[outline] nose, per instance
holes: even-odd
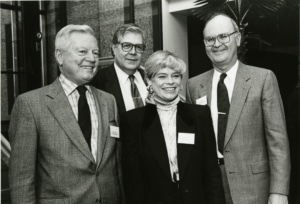
[[[137,53],[136,50],[136,46],[134,45],[133,44],[132,48],[129,53],[132,54],[136,54]]]
[[[222,42],[221,44],[217,38],[216,37],[215,42],[213,46],[216,47],[218,47],[222,45]]]
[[[88,52],[86,56],[86,60],[90,61],[91,62],[95,62],[97,57],[95,55],[93,52]]]
[[[173,78],[171,77],[173,76],[169,76],[168,78],[167,76],[167,83],[169,84],[173,84],[174,82]]]

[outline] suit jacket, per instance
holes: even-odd
[[[284,112],[280,94],[276,78],[274,74],[269,70],[254,67],[239,63],[238,69],[231,102],[225,138],[224,151],[225,168],[227,173],[231,194],[234,204],[266,204],[270,193],[288,194],[289,188],[290,166],[288,141],[287,137]],[[209,106],[211,101],[211,93],[213,69],[189,80],[187,87],[187,101],[195,104],[197,99],[207,95]]]
[[[50,204],[60,204],[64,203],[81,204],[97,203],[96,201],[100,200],[104,203],[111,204],[117,204],[122,202],[122,179],[120,167],[119,148],[119,142],[110,136],[110,125],[118,125],[116,104],[113,96],[97,89],[91,86],[97,107],[99,124],[98,131],[99,131],[97,161],[95,161],[82,133],[68,100],[59,81],[58,79],[50,85],[21,95],[17,98],[12,111],[9,133],[12,150],[9,171],[9,182],[10,186],[12,203],[21,204],[31,203]]]
[[[178,105],[176,125],[177,133],[191,133],[195,135],[195,140],[194,144],[181,144],[177,143],[177,154],[180,179],[179,188],[172,181],[167,151],[162,128],[156,106],[150,105],[127,112],[123,116],[121,120],[120,128],[123,151],[123,170],[125,195],[127,203],[134,204],[201,204],[219,204],[224,203],[224,197],[220,171],[217,163],[216,146],[209,109],[208,106],[201,106],[179,103]]]
[[[121,89],[117,75],[116,70],[115,72],[114,64],[113,64],[107,68],[100,69],[96,75],[91,83],[93,85],[97,88],[98,88],[112,94],[115,98],[117,103],[118,111],[119,115],[122,115],[126,110],[125,104],[121,90]],[[143,70],[139,68],[138,70],[140,73],[143,79],[145,74]]]

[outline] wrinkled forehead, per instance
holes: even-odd
[[[220,15],[213,18],[207,22],[203,31],[203,33],[204,37],[209,36],[216,36],[222,33],[230,33],[234,31],[234,27],[230,18],[227,17],[222,15]]]

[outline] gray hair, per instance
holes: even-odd
[[[128,32],[140,34],[142,37],[144,43],[145,39],[145,34],[143,30],[137,25],[132,23],[128,23],[130,24],[125,24],[119,27],[118,27],[113,36],[112,43],[115,45],[119,43],[121,39],[121,37],[122,39],[127,32]]]
[[[167,67],[174,70],[180,72],[181,76],[185,73],[186,69],[186,65],[184,61],[179,57],[173,53],[169,51],[164,51],[160,50],[155,52],[149,57],[145,63],[145,70],[146,76],[148,79],[152,79],[158,72],[160,70]]]
[[[234,20],[228,15],[224,13],[218,12],[211,14],[207,19],[204,26],[203,33],[208,23],[209,22],[213,19],[218,16],[223,16],[229,19],[230,19],[231,22],[233,26],[235,31],[240,32],[239,29],[240,31],[239,27],[235,21],[236,20]]]
[[[71,24],[62,28],[57,34],[55,40],[55,50],[60,49],[66,49],[70,44],[70,36],[73,32],[77,32],[86,33],[90,34],[94,36],[94,32],[92,28],[90,26],[86,25],[75,25]]]

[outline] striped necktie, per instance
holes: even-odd
[[[135,79],[134,75],[129,75],[129,79],[131,84],[131,93],[135,107],[136,108],[144,106],[144,104],[139,92],[137,87],[135,83],[134,82],[134,77]]]

